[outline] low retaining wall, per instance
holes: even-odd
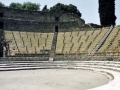
[[[54,59],[54,61],[120,61],[120,57],[118,56],[110,57],[112,56],[105,56],[107,57],[103,56],[105,57],[101,56],[103,57],[98,56],[94,57],[96,56],[92,57],[80,56],[81,57],[75,56],[57,56],[53,57]],[[26,60],[24,61],[29,60],[31,61],[32,60],[36,60],[40,61],[38,60],[43,61],[49,61],[50,56],[49,58],[49,56],[45,56],[35,57],[29,56],[31,57],[10,57],[0,58],[0,61],[5,61],[3,60],[8,61],[17,60],[17,61],[21,60],[23,61]]]

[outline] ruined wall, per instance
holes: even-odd
[[[33,21],[24,21],[20,20],[22,21],[14,20],[6,20],[8,19],[4,20],[4,30],[14,30],[29,31],[34,31],[38,32],[36,31],[43,32],[54,32],[55,26],[58,26],[60,32],[61,31],[65,31],[69,29],[69,30],[73,30],[73,28],[79,27],[78,23],[76,22],[39,22],[35,21],[37,22]]]
[[[45,13],[38,11],[31,11],[21,10],[6,8],[0,8],[0,13],[4,14],[3,15],[2,21],[4,22],[4,30],[22,30],[22,31],[26,30],[31,31],[31,30],[42,31],[52,31],[53,33],[55,26],[58,26],[60,32],[61,31],[67,31],[72,30],[76,28],[79,28],[85,26],[85,22],[80,17],[75,14],[65,13],[49,13],[43,12]],[[1,20],[1,16],[0,18]]]
[[[55,17],[58,17],[59,18],[59,22],[69,22],[78,20],[78,17],[80,19],[76,14],[66,13],[50,13],[37,11],[33,11],[21,10],[15,9],[5,8],[1,8],[0,11],[2,11],[4,13],[4,17],[10,19],[11,19],[26,20],[24,21],[28,20],[26,21],[30,20],[44,22],[55,22]]]
[[[40,22],[30,21],[32,22],[28,21],[24,21],[10,20],[4,20],[4,29],[7,30],[8,30],[9,27],[9,30],[19,30],[23,31],[26,30],[31,31],[32,30],[49,32],[50,31],[54,31],[55,26],[58,26],[60,30],[60,31],[64,31],[64,29],[69,29],[67,28],[72,29],[80,26],[78,24],[77,22]]]

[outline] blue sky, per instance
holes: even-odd
[[[99,18],[98,7],[98,0],[0,0],[0,2],[5,3],[3,4],[8,5],[12,2],[17,2],[21,3],[29,1],[31,2],[38,3],[42,6],[40,7],[41,9],[45,6],[43,5],[47,5],[48,7],[48,8],[56,4],[56,3],[71,4],[72,4],[78,7],[79,11],[82,13],[82,17],[85,21],[87,23],[93,23],[100,24]],[[116,0],[116,14],[117,18],[116,23],[118,25],[120,25],[120,9],[119,11],[120,7],[120,0]]]

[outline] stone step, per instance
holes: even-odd
[[[88,68],[90,67],[95,68],[99,68],[111,70],[119,71],[120,73],[120,68],[119,67],[111,66],[112,67],[101,65],[86,65],[88,64],[84,65],[76,65],[78,64],[74,65],[69,65],[65,64],[59,65],[60,64],[57,65],[53,64],[55,65],[49,64],[47,64],[43,65],[45,64],[41,65],[37,64],[39,65],[12,65],[0,66],[0,69],[6,69],[4,70],[12,68],[12,69],[15,68],[13,69],[20,68],[25,68],[23,67],[31,69],[29,68],[37,68],[35,69],[43,67],[41,68],[49,68],[47,69],[52,68],[56,68],[54,69],[59,68],[67,68],[65,69],[70,68],[72,69],[73,68],[85,67],[89,67]]]
[[[88,68],[96,71],[100,71],[104,72],[102,71],[110,73],[114,78],[112,81],[105,85],[98,87],[90,89],[88,90],[120,90],[120,83],[119,85],[120,81],[120,73],[118,72],[104,69]]]
[[[98,73],[104,74],[107,75],[107,76],[110,80],[111,81],[107,84],[106,85],[91,89],[88,90],[120,90],[120,83],[119,85],[120,81],[120,62],[112,61],[55,61],[51,62],[47,61],[0,61],[0,71],[7,71],[22,70],[26,70],[41,69],[77,69],[92,70],[97,72]]]
[[[63,61],[52,62],[44,61],[46,62],[37,61],[33,61],[29,62],[27,61],[23,62],[25,61],[20,62],[22,61],[19,61],[15,62],[17,61],[12,62],[8,61],[9,62],[5,61],[3,61],[1,62],[0,60],[0,71],[9,71],[13,70],[11,71],[18,70],[26,70],[41,69],[81,69],[88,70],[97,71],[95,72],[100,73],[106,75],[110,80],[111,81],[107,84],[96,88],[90,89],[88,90],[120,90],[120,83],[119,85],[120,81],[120,62],[108,61],[100,61],[102,62],[98,61],[100,62],[96,61],[95,62],[93,61],[85,61],[81,62],[80,60],[80,62],[76,61],[72,62],[71,60],[71,62],[67,61],[63,62]]]

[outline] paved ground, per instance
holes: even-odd
[[[40,70],[30,70],[18,71],[14,71],[0,72],[0,90],[84,90],[95,87],[106,84],[109,80],[106,76],[96,73],[95,73],[91,71],[80,70],[76,70],[58,69],[42,69]]]

